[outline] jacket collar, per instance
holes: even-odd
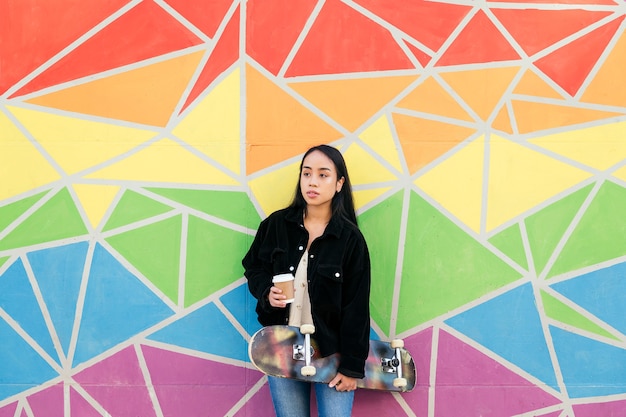
[[[344,220],[337,216],[332,216],[330,221],[325,230],[324,235],[331,235],[339,238],[344,225]],[[297,208],[292,208],[290,207],[285,215],[285,219],[300,226],[303,226],[303,215],[304,210]]]

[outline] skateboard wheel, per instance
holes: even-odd
[[[395,339],[390,342],[391,349],[392,348],[394,349],[399,348],[403,348],[404,346],[404,341],[401,339]]]
[[[407,379],[403,378],[395,378],[393,382],[394,387],[401,388],[407,386]]]
[[[300,332],[303,334],[312,334],[315,332],[315,328],[314,325],[310,324],[305,324],[300,327]]]
[[[304,376],[314,376],[316,373],[316,368],[312,366],[303,366],[301,370],[301,374]]]

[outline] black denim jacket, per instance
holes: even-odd
[[[338,371],[347,376],[363,379],[365,362],[368,354],[370,326],[369,303],[371,273],[369,253],[365,240],[357,226],[334,215],[322,236],[312,242],[309,252],[307,275],[314,324],[316,328],[315,334],[322,356],[340,353],[340,365]],[[256,310],[259,322],[264,326],[286,324],[289,316],[289,308],[274,308],[269,303],[268,297],[273,275],[284,273],[294,273],[308,243],[308,233],[303,224],[303,211],[289,208],[277,211],[261,222],[254,240],[242,262],[251,294],[258,300]]]

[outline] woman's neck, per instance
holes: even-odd
[[[329,207],[315,207],[307,206],[304,216],[307,223],[312,224],[321,224],[325,225],[329,223],[332,216],[332,213]]]

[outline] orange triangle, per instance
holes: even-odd
[[[623,80],[626,66],[626,33],[623,33],[620,38],[606,58],[603,64],[581,97],[581,101],[603,104],[622,107],[626,107],[626,83],[618,80]]]
[[[442,73],[441,76],[461,97],[476,113],[483,120],[487,120],[495,109],[507,89],[518,72],[518,67],[501,67],[446,73]]]
[[[624,115],[619,113],[600,111],[576,107],[564,106],[535,102],[520,101],[514,100],[512,104],[519,133],[524,134],[558,127],[569,126]]]
[[[444,123],[437,121],[413,117],[392,113],[393,120],[409,171],[411,175],[438,158],[453,148],[466,139],[475,132],[475,129]]]
[[[329,143],[341,138],[342,134],[326,123],[285,91],[250,66],[246,66],[247,106],[246,117],[247,163],[246,172],[249,174],[295,156],[304,152],[310,147],[322,143]]]
[[[541,78],[532,70],[527,70],[524,74],[513,91],[514,94],[528,95],[533,96],[549,98],[563,99],[564,98],[545,81]]]
[[[354,131],[381,109],[386,104],[399,94],[411,83],[417,79],[417,75],[403,76],[365,78],[295,83],[289,83],[289,86],[350,131]]]
[[[513,134],[513,130],[512,128],[508,110],[506,106],[502,106],[496,117],[492,123],[492,127],[497,130],[499,130],[506,133]]]
[[[166,126],[179,100],[204,53],[200,51],[179,57],[107,77],[27,100],[30,103],[80,113],[156,126]]]
[[[429,77],[398,103],[397,106],[417,111],[439,115],[447,117],[469,121],[474,121],[458,103],[433,77]]]

